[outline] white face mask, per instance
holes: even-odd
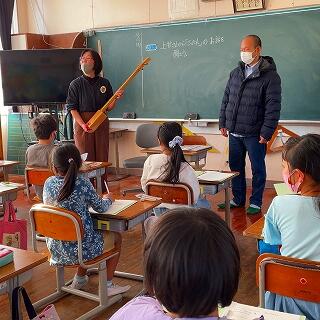
[[[253,62],[252,61],[256,58],[254,57],[253,56],[253,52],[255,51],[251,52],[242,52],[241,50],[240,55],[241,59],[245,64],[249,64]]]
[[[89,63],[82,63],[81,65],[81,69],[84,74],[88,75],[93,69],[93,64]]]

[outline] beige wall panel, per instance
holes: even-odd
[[[135,1],[119,0],[116,1],[112,0],[95,0],[94,5],[95,27],[115,26],[145,23],[149,23],[149,0],[133,0]]]
[[[269,10],[277,9],[290,8],[294,6],[294,1],[292,0],[280,0],[282,1],[276,0],[266,0],[265,5],[266,3],[266,9]]]
[[[83,0],[79,1],[75,0],[68,1],[62,0],[56,0],[52,1],[44,0],[44,13],[45,23],[47,30],[48,34],[52,34],[74,32],[79,31],[93,27],[92,18],[92,8],[90,0]]]
[[[315,5],[319,5],[320,3],[320,1],[318,0],[294,0],[294,5],[297,6],[304,6]]]
[[[216,9],[216,16],[232,15],[234,12],[233,4],[232,0],[217,0],[215,1]]]
[[[168,1],[150,0],[150,22],[158,22],[169,21],[168,6]]]
[[[200,1],[199,12],[199,17],[211,17],[216,15],[215,12],[215,1],[203,2]]]

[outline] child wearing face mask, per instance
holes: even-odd
[[[48,114],[41,114],[32,120],[31,125],[33,129],[35,135],[38,141],[39,142],[28,147],[26,151],[26,165],[29,167],[34,167],[49,168],[49,161],[50,155],[54,147],[54,141],[56,137],[56,133],[58,128],[56,121],[52,115]],[[36,194],[40,200],[42,200],[43,186],[35,186]]]
[[[284,195],[275,197],[271,204],[265,217],[265,225],[263,230],[264,240],[267,244],[274,245],[281,245],[280,251],[281,255],[297,258],[316,261],[320,261],[320,135],[316,134],[308,134],[303,136],[289,139],[284,146],[282,157],[283,159],[283,178],[285,183],[297,194],[293,195]],[[320,305],[318,304],[281,296],[271,293],[267,293],[266,298],[266,304],[267,308],[297,314],[305,315],[308,320],[313,320],[320,319]]]

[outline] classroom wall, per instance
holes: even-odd
[[[19,33],[40,33],[51,34],[75,32],[87,29],[125,25],[172,21],[168,11],[170,0],[67,0],[17,0],[19,27]],[[225,168],[227,156],[227,139],[223,138],[219,133],[217,124],[212,123],[205,127],[190,127],[191,130],[206,137],[208,142],[216,147],[220,152],[208,154],[207,169],[221,169]],[[232,0],[199,1],[199,10],[186,16],[187,19],[221,16],[234,14]],[[130,129],[120,140],[120,162],[121,166],[124,159],[135,156],[140,155],[140,150],[135,144],[135,130],[139,122],[112,121],[110,126]],[[267,10],[281,9],[320,4],[320,0],[265,0]],[[267,170],[268,180],[275,181],[281,181],[281,153],[267,154]],[[311,132],[320,133],[320,125],[294,123],[296,124],[283,124],[290,129],[300,134]],[[110,161],[115,163],[114,150],[114,141],[110,142]],[[250,162],[247,160],[247,177],[251,178]]]
[[[82,31],[86,29],[125,25],[170,21],[169,10],[169,4],[174,0],[77,0],[17,0],[17,4],[19,25],[19,33],[27,33],[25,32],[53,34]],[[232,0],[219,0],[203,1],[199,0],[197,12],[186,15],[186,19],[221,16],[233,14],[233,4]],[[279,9],[320,4],[320,0],[265,0],[267,10]]]

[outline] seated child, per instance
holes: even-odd
[[[238,286],[240,271],[240,256],[234,236],[224,221],[210,210],[202,208],[180,207],[169,211],[158,219],[151,232],[148,233],[144,248],[144,267],[145,287],[149,296],[139,296],[130,301],[115,313],[110,320],[170,320],[174,318],[185,319],[218,320],[223,318],[218,318],[218,306],[228,306],[236,293]]]
[[[283,168],[282,172],[284,181],[293,191],[300,194],[276,196],[272,202],[265,217],[265,224],[263,232],[265,242],[271,245],[281,245],[280,251],[281,255],[297,258],[316,261],[320,261],[320,135],[316,134],[308,134],[303,136],[289,139],[284,146],[282,157],[283,159]],[[315,320],[320,319],[320,305],[318,304],[282,296],[271,293],[266,293],[266,308],[297,314],[305,315],[308,320]]]
[[[181,147],[183,143],[182,132],[181,126],[175,122],[167,122],[159,127],[158,134],[158,139],[162,153],[158,154],[150,155],[145,162],[141,179],[141,185],[143,190],[146,191],[146,185],[147,181],[152,179],[170,183],[184,183],[190,186],[193,192],[194,200],[194,206],[199,207],[210,208],[210,203],[205,199],[200,196],[200,190],[199,183],[194,170],[185,159]],[[167,208],[174,208],[178,205],[170,204],[162,204],[158,212],[159,214],[167,210]]]
[[[52,155],[52,169],[55,175],[47,179],[44,186],[43,201],[46,204],[60,207],[76,212],[81,218],[84,226],[85,234],[82,243],[82,249],[84,260],[89,260],[99,256],[103,251],[104,243],[103,232],[94,230],[91,216],[89,212],[89,206],[98,212],[105,212],[112,203],[110,196],[102,198],[97,194],[89,180],[83,177],[77,176],[82,162],[80,153],[74,144],[64,144],[54,149]],[[61,241],[47,238],[47,245],[51,253],[50,263],[54,265],[59,264],[78,264],[77,246],[76,242]],[[112,280],[119,258],[121,246],[121,234],[113,232],[106,232],[104,233],[108,238],[113,237],[115,241],[114,247],[119,251],[119,255],[117,255],[107,261],[107,283],[108,295],[110,296],[125,292],[129,290],[130,286],[121,287],[113,284]],[[71,285],[74,288],[81,289],[88,281],[88,277],[85,269],[78,267],[77,272]]]
[[[36,167],[49,168],[49,160],[50,154],[55,146],[53,143],[56,137],[56,133],[58,128],[56,121],[52,115],[48,114],[41,114],[32,120],[31,125],[35,134],[36,138],[38,139],[38,143],[33,145],[29,146],[26,151],[26,165],[29,167]],[[42,200],[43,187],[39,186],[35,186],[36,193],[40,200]]]

